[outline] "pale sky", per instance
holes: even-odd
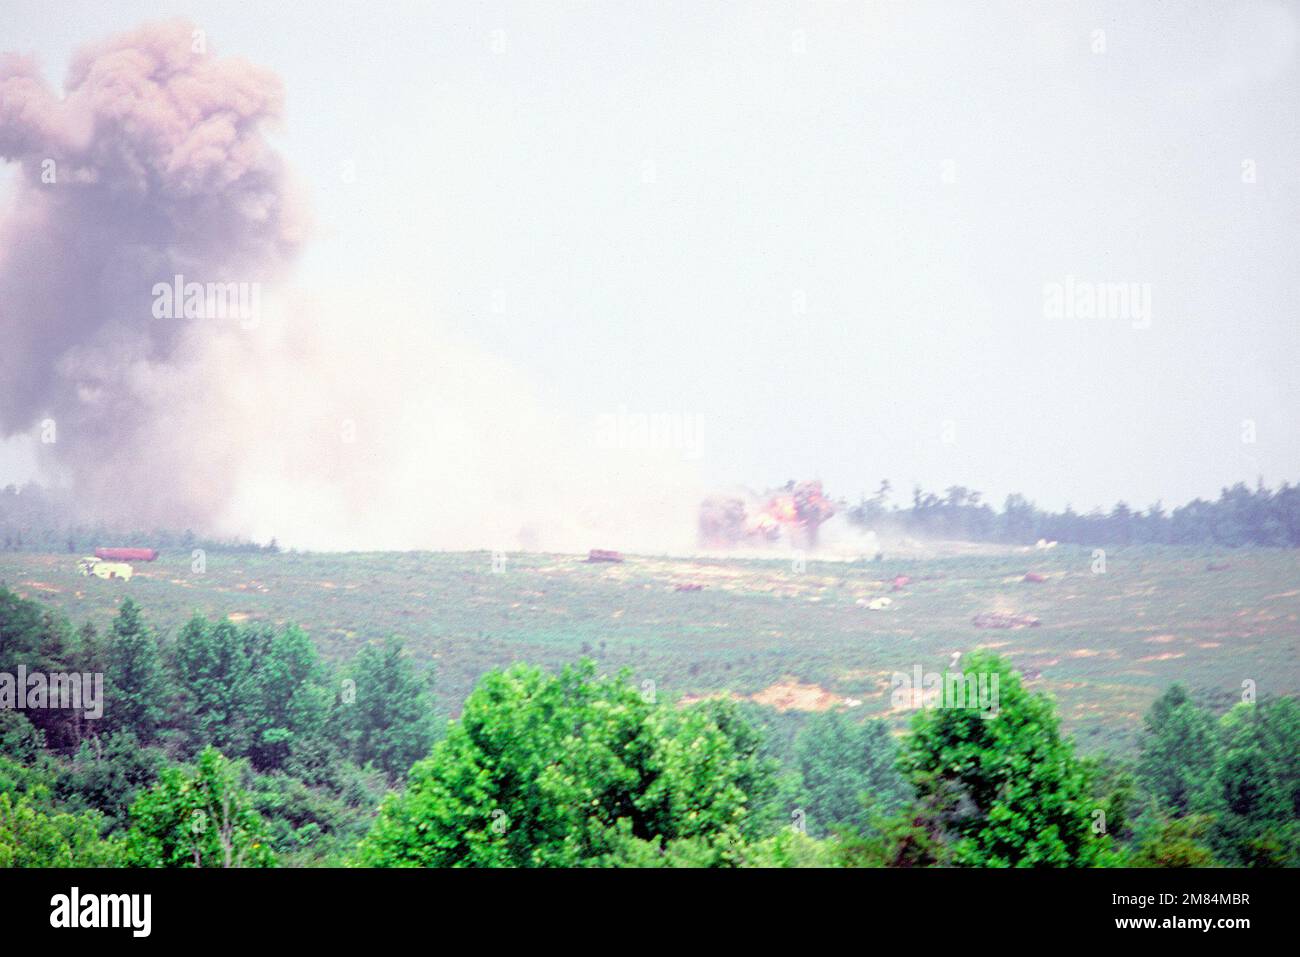
[[[0,50],[34,53],[57,84],[76,46],[161,17],[186,17],[205,29],[214,52],[244,57],[278,72],[286,88],[286,124],[274,136],[313,210],[317,226],[294,280],[322,296],[414,289],[435,317],[507,364],[551,405],[581,419],[625,409],[701,417],[701,470],[714,482],[762,485],[819,476],[832,494],[854,497],[887,476],[904,498],[911,485],[977,487],[995,502],[1018,490],[1046,507],[1178,504],[1237,481],[1300,481],[1297,378],[1300,226],[1300,5],[1265,3],[787,3],[207,3],[2,1]],[[1147,283],[1151,322],[1044,315],[1044,284]],[[22,438],[0,444],[0,485],[30,477],[33,462]],[[1242,443],[1243,421],[1254,422],[1256,442]]]

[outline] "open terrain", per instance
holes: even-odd
[[[1094,573],[1091,550],[1061,548],[855,562],[810,562],[799,572],[788,559],[629,557],[621,564],[590,564],[577,556],[512,553],[498,572],[489,553],[208,553],[206,572],[193,573],[188,552],[164,553],[155,563],[138,565],[130,583],[78,575],[75,554],[0,553],[0,580],[20,593],[105,628],[123,596],[132,595],[162,634],[171,634],[194,612],[250,623],[300,623],[329,659],[348,659],[363,642],[400,634],[416,658],[435,665],[441,705],[454,713],[483,670],[521,660],[553,667],[587,654],[608,671],[625,667],[669,698],[727,692],[796,714],[843,704],[867,713],[889,715],[892,673],[942,670],[954,653],[989,646],[1008,656],[1033,684],[1055,694],[1066,724],[1085,750],[1125,751],[1153,697],[1176,680],[1224,706],[1240,698],[1243,680],[1255,681],[1260,694],[1300,694],[1300,555],[1293,551],[1259,549],[1219,550],[1149,546],[1109,549],[1104,573]],[[1037,617],[1036,628],[978,628],[975,616],[994,612]],[[892,601],[875,611],[867,603],[884,596]],[[899,574],[911,580],[893,591]],[[1024,581],[1031,570],[1045,580]]]

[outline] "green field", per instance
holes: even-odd
[[[1066,723],[1085,750],[1127,751],[1149,702],[1176,679],[1223,707],[1240,698],[1243,680],[1256,681],[1260,695],[1300,693],[1300,554],[1279,550],[1213,550],[1147,546],[1109,549],[1105,574],[1093,574],[1090,550],[1062,547],[1046,552],[1017,550],[988,555],[869,563],[811,562],[799,573],[787,561],[629,557],[623,564],[591,564],[572,556],[511,553],[502,572],[494,573],[489,553],[208,554],[206,572],[194,574],[187,553],[165,554],[152,564],[139,564],[130,583],[81,577],[73,554],[0,554],[0,582],[103,629],[123,596],[132,595],[162,634],[171,634],[194,612],[252,622],[298,622],[311,634],[326,657],[343,661],[364,642],[400,634],[415,657],[435,664],[441,705],[454,713],[483,670],[521,660],[555,667],[587,653],[609,671],[625,667],[669,698],[725,691],[780,703],[775,685],[821,686],[787,689],[786,700],[816,708],[846,697],[865,713],[889,713],[889,680],[895,671],[942,670],[952,653],[990,645],[1009,657],[1035,685],[1055,694]],[[1014,630],[976,629],[973,615],[996,610],[1035,615],[1041,626]],[[886,610],[870,611],[863,603],[884,594],[894,599]],[[888,583],[897,574],[911,575],[912,583],[892,594]],[[1029,569],[1048,577],[1040,584],[1021,580]],[[703,586],[699,591],[677,591],[687,583]]]

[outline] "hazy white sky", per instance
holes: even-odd
[[[196,3],[2,1],[0,49],[35,53],[56,83],[76,46],[163,16],[193,19],[217,53],[240,55],[277,71],[287,88],[286,126],[274,135],[314,210],[317,229],[295,279],[320,295],[416,294],[434,317],[505,361],[552,406],[582,420],[621,410],[701,416],[701,468],[711,482],[761,485],[817,475],[833,494],[857,495],[887,475],[898,489],[966,484],[994,498],[1019,490],[1046,506],[1178,503],[1238,480],[1300,480],[1297,380],[1300,224],[1300,5],[1263,3],[652,3]],[[1044,284],[1149,283],[1151,320],[1045,316]],[[0,484],[27,477],[32,463],[20,439],[0,445]],[[1257,442],[1242,443],[1243,419],[1255,422]]]

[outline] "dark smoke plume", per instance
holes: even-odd
[[[302,240],[302,221],[288,194],[283,167],[261,132],[280,112],[283,97],[278,79],[264,69],[207,52],[203,35],[184,22],[149,26],[81,50],[70,65],[62,98],[44,82],[30,58],[0,55],[0,158],[20,166],[14,197],[0,216],[0,436],[42,428],[47,457],[89,511],[125,521],[152,521],[201,525],[214,504],[223,502],[233,480],[234,437],[221,435],[222,417],[204,413],[205,393],[214,373],[205,359],[213,340],[224,340],[226,352],[249,334],[229,319],[156,317],[154,286],[181,274],[187,282],[260,284],[280,278]]]
[[[55,436],[39,449],[38,464],[76,497],[80,515],[131,531],[165,528],[281,542],[299,548],[543,548],[586,552],[591,546],[663,550],[689,544],[692,507],[700,498],[680,453],[603,445],[587,418],[555,414],[537,399],[517,370],[462,339],[427,307],[424,288],[374,274],[342,276],[337,289],[295,289],[287,272],[305,232],[281,162],[262,135],[281,110],[277,78],[243,61],[214,57],[187,23],[148,27],[81,51],[70,68],[63,98],[47,87],[31,61],[14,55],[0,59],[0,157],[21,167],[13,203],[0,217],[0,435]],[[188,315],[189,293],[157,314],[156,285],[168,290],[178,274],[188,283],[263,287],[261,321]]]

